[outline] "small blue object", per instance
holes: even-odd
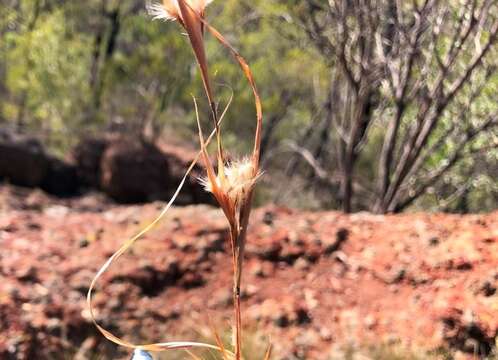
[[[140,349],[136,349],[133,354],[132,360],[153,360],[153,359],[149,352]]]

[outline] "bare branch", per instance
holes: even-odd
[[[484,47],[481,51],[475,54],[469,65],[465,70],[463,74],[456,80],[452,84],[447,94],[443,100],[440,106],[445,106],[455,95],[459,91],[463,85],[470,77],[478,65],[480,65],[483,59],[491,48],[496,43],[498,35],[498,20],[494,22],[493,28],[490,30],[489,38]]]
[[[425,181],[421,181],[422,184],[402,201],[392,201],[387,211],[399,211],[405,208],[411,204],[425,192],[427,188],[433,185],[446,173],[453,167],[454,167],[461,158],[466,147],[477,135],[485,131],[498,126],[498,115],[494,114],[488,118],[488,120],[478,127],[470,130],[462,136],[462,138],[456,146],[451,156],[447,159],[443,161],[443,165],[439,168],[427,174]]]

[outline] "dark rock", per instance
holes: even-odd
[[[274,213],[271,211],[266,211],[263,216],[263,223],[265,223],[267,225],[272,225],[274,221]]]
[[[35,138],[17,134],[6,130],[0,130],[0,178],[3,178],[16,185],[31,187],[39,186],[45,177],[48,167],[48,161],[44,150],[40,142]]]
[[[455,263],[454,265],[456,270],[465,271],[471,270],[473,267],[472,263],[469,261],[465,259],[458,259]]]
[[[493,296],[496,293],[497,289],[495,285],[490,281],[486,280],[487,281],[484,281],[480,287],[478,292],[487,297]]]
[[[33,222],[28,222],[26,225],[27,228],[31,230],[39,230],[41,229],[41,225],[39,223]]]
[[[407,272],[405,268],[401,267],[399,268],[393,269],[393,271],[389,274],[385,280],[387,284],[395,284],[399,283],[405,279],[406,275]]]
[[[305,251],[304,247],[287,245],[282,248],[279,255],[279,260],[282,261],[286,262],[288,264],[294,264],[295,261],[301,257],[305,256]]]
[[[278,312],[280,313],[276,313],[273,317],[273,320],[274,324],[278,327],[284,328],[289,326],[290,324],[290,322],[288,316],[283,312]]]
[[[349,235],[349,230],[348,230],[344,228],[340,228],[337,232],[334,241],[324,244],[325,246],[324,253],[326,254],[330,254],[340,249],[340,248],[344,242],[348,239]]]
[[[90,241],[88,239],[84,238],[80,240],[79,245],[80,248],[86,248],[90,243]]]
[[[174,285],[182,278],[183,274],[176,261],[172,261],[162,269],[149,265],[142,266],[133,270],[129,274],[123,275],[115,276],[113,280],[114,283],[125,283],[130,282],[139,288],[144,296],[157,296],[166,288]]]
[[[305,308],[300,307],[296,309],[295,310],[295,323],[299,325],[302,325],[311,323],[311,318],[308,312]]]
[[[464,321],[461,311],[452,311],[451,313],[441,319],[444,325],[443,334],[444,339],[450,348],[462,351],[466,353],[472,354],[484,357],[490,354],[495,344],[494,336],[492,336],[482,327],[480,323],[472,321]]]
[[[122,203],[131,203],[148,201],[167,198],[168,189],[175,185],[171,183],[167,158],[155,145],[145,142],[133,139],[127,139],[123,138],[114,141],[109,145],[102,156],[101,163],[101,189],[108,195],[115,200]]]
[[[46,175],[42,181],[41,188],[48,193],[54,195],[61,197],[77,195],[79,188],[79,183],[76,166],[53,157],[48,158],[48,167]]]
[[[199,162],[193,168],[186,180],[182,190],[179,195],[175,203],[179,205],[197,204],[202,203],[207,204],[216,205],[216,201],[212,195],[206,191],[200,183],[199,179],[205,176],[205,171],[203,167]],[[179,183],[181,182],[186,171],[194,159],[195,159],[196,153],[185,148],[171,145],[159,144],[161,151],[167,156],[170,173],[170,182],[172,186],[169,195],[171,196]]]
[[[101,161],[103,154],[110,143],[110,139],[105,137],[88,137],[81,140],[79,144],[73,149],[72,154],[76,167],[77,176],[82,185],[87,187],[96,188],[100,188]]]
[[[37,282],[38,280],[37,274],[37,270],[35,267],[31,266],[27,266],[17,270],[16,275],[17,279],[21,281],[30,282]]]
[[[268,244],[265,244],[265,246],[259,247],[252,249],[252,250],[260,259],[269,261],[274,262],[280,261],[281,259],[280,254],[282,250],[282,245],[278,242],[275,241]]]
[[[437,237],[431,237],[428,242],[430,246],[434,246],[432,247],[439,245],[440,241],[441,240]]]
[[[272,320],[275,325],[279,327],[284,328],[290,326],[302,326],[311,323],[311,319],[308,313],[304,308],[300,307],[296,307],[292,309],[286,309],[282,307],[276,310],[272,316]]]

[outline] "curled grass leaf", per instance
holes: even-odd
[[[140,238],[149,231],[162,220],[171,207],[178,196],[186,181],[190,173],[202,155],[203,149],[201,149],[192,161],[189,166],[172,197],[157,217],[142,230],[132,237],[126,240],[121,246],[102,266],[92,280],[87,295],[87,306],[89,310],[92,322],[105,338],[116,344],[127,348],[143,350],[147,351],[160,352],[168,350],[179,349],[205,348],[223,352],[228,354],[233,358],[233,354],[219,346],[201,342],[184,341],[162,342],[146,344],[135,344],[120,338],[99,325],[95,317],[92,301],[92,293],[99,279],[110,267],[117,260]],[[231,98],[218,122],[218,126],[221,123],[226,112],[231,103]],[[205,147],[210,142],[216,133],[214,129],[205,142]]]

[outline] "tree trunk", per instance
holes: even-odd
[[[353,169],[352,165],[353,165],[351,161],[345,161],[343,165],[342,177],[341,182],[341,195],[342,211],[346,213],[351,213],[352,209],[352,202],[353,190],[352,183]]]
[[[116,8],[110,11],[106,9],[105,4],[103,4],[101,16],[109,20],[109,25],[98,30],[94,42],[94,47],[90,80],[90,85],[92,86],[93,96],[93,108],[91,112],[92,113],[99,110],[101,106],[102,95],[104,89],[106,73],[109,65],[109,61],[113,56],[116,46],[117,40],[121,26],[120,15],[121,2],[119,2]],[[106,41],[104,50],[102,47],[102,41],[104,40],[104,36]],[[102,30],[107,28],[107,34],[104,35],[104,30]]]

